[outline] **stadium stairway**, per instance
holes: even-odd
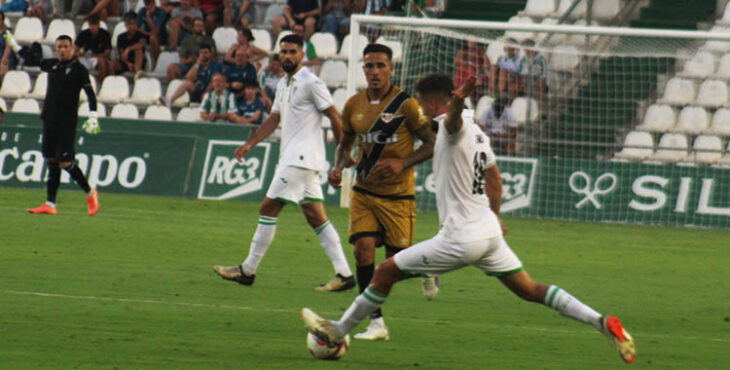
[[[450,0],[444,17],[448,18],[487,21],[507,21],[508,19],[524,9],[527,1],[525,0]]]
[[[717,6],[717,0],[653,0],[649,6],[641,9],[639,18],[631,22],[631,27],[644,28],[677,29],[697,29],[698,22],[706,22],[714,18]]]

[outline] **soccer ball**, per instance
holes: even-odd
[[[349,347],[350,337],[346,335],[343,342],[335,346],[330,346],[325,342],[317,337],[314,333],[308,331],[307,338],[307,346],[311,354],[317,359],[330,360],[337,360],[344,355]]]

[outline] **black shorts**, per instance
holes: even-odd
[[[44,129],[42,140],[42,153],[45,158],[53,158],[60,162],[70,162],[75,160],[75,153],[74,149],[76,136],[75,126],[72,127]]]

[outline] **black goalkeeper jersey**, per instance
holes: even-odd
[[[61,62],[56,59],[44,59],[41,64],[41,69],[48,73],[48,85],[41,115],[46,127],[59,125],[75,127],[77,123],[80,91],[85,89],[89,102],[90,111],[96,111],[96,98],[90,83],[89,71],[74,58],[65,62]]]

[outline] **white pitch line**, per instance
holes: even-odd
[[[256,308],[248,306],[222,305],[216,304],[173,302],[146,299],[124,298],[89,296],[82,296],[40,292],[8,290],[0,291],[7,294],[53,298],[98,301],[137,303],[187,307],[240,310],[245,311],[257,311],[281,313],[289,313],[293,314],[298,313],[299,309]],[[503,330],[507,329],[511,330],[520,329],[529,331],[550,332],[556,332],[573,335],[581,335],[590,333],[590,330],[571,330],[541,327],[484,324],[483,324],[482,325],[499,330]],[[643,338],[670,339],[692,341],[704,340],[712,342],[730,343],[730,338],[707,338],[691,336],[668,335],[640,333],[634,333],[634,337]],[[450,321],[409,318],[388,316],[388,320],[395,320],[442,324],[454,324]],[[342,313],[334,311],[323,311],[321,312],[330,315],[338,315]]]

